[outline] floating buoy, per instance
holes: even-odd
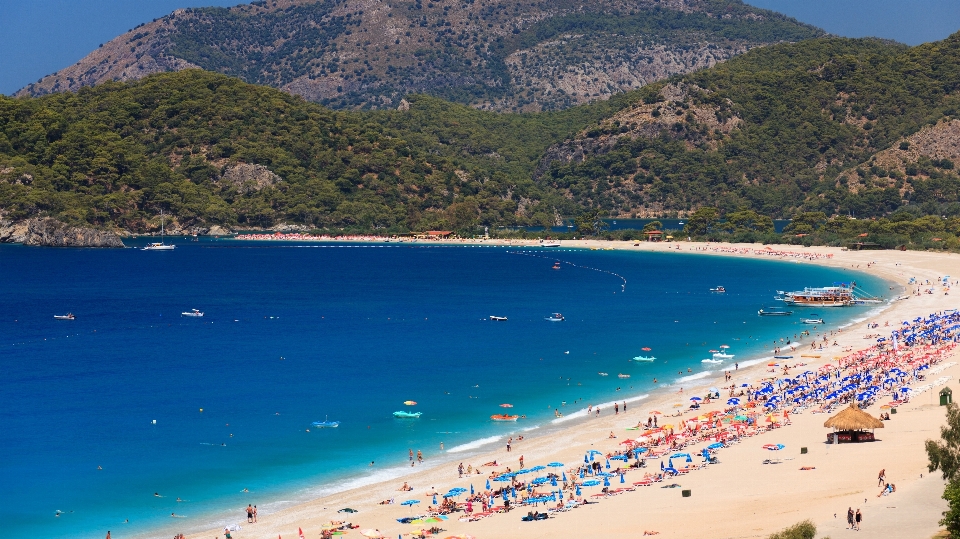
[[[156,424],[158,422],[155,420],[156,419],[152,420],[152,424]]]
[[[203,412],[203,408],[199,408],[199,412],[201,413]]]

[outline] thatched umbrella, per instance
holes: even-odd
[[[855,431],[880,428],[884,428],[883,422],[877,419],[860,409],[855,403],[851,402],[850,406],[824,422],[824,427],[832,428],[842,431]]]

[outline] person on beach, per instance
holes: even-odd
[[[519,459],[519,463],[521,470],[524,466],[524,457],[522,454]]]
[[[246,509],[247,515],[247,519],[248,523],[252,523],[253,521],[253,509],[252,504],[248,504],[247,508]]]
[[[856,512],[855,517],[856,530],[859,531],[860,529],[860,524],[862,520],[862,515],[860,509],[858,508]]]
[[[883,469],[879,472],[878,481],[878,486],[880,486],[884,484],[885,478],[885,469]]]
[[[509,452],[511,451],[512,438],[513,437],[509,438],[506,444],[506,451]]]
[[[253,521],[255,524],[258,520],[258,513],[257,506],[253,506]]]
[[[625,413],[627,409],[627,405],[625,401],[624,401],[622,405],[622,409],[624,413]]]
[[[414,459],[414,454],[412,448],[408,450],[409,454],[409,461],[412,463]]]
[[[109,530],[106,535],[106,539],[111,539],[111,533]]]
[[[848,529],[853,529],[854,527],[854,513],[851,506],[850,508],[849,506],[847,516]]]
[[[417,457],[418,463],[422,464],[423,460],[423,456],[421,450],[418,450],[417,453]]]

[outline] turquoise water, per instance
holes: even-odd
[[[64,250],[0,246],[0,282],[4,282],[4,301],[0,303],[0,365],[4,373],[0,395],[0,472],[8,481],[0,499],[9,516],[4,528],[15,537],[113,536],[170,535],[238,520],[246,503],[257,503],[263,513],[312,496],[405,473],[408,449],[422,449],[429,464],[495,448],[510,431],[555,429],[554,408],[574,419],[582,406],[642,396],[656,389],[651,379],[669,382],[703,376],[708,350],[727,343],[740,361],[767,355],[772,339],[800,332],[798,317],[757,317],[756,309],[772,305],[774,292],[855,279],[870,293],[886,292],[886,284],[867,276],[797,263],[660,253],[397,245],[264,244],[211,240],[179,243],[176,252],[125,250]],[[819,311],[831,329],[867,313],[864,307]],[[528,419],[508,425],[488,421],[503,402]],[[419,420],[393,419],[405,400],[418,401]],[[659,360],[651,365],[632,362],[644,346]],[[305,429],[325,418],[342,422],[338,429]],[[202,319],[183,318],[179,313],[195,307],[207,313]],[[54,321],[53,314],[76,313],[75,321]],[[565,314],[565,322],[544,321],[552,311]],[[508,322],[489,322],[489,315],[507,316]],[[722,283],[726,295],[707,291]]]

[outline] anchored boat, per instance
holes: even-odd
[[[508,319],[507,317],[501,316],[497,316],[491,315],[490,317],[489,315],[489,320],[494,321],[507,321]]]
[[[419,418],[423,412],[415,412],[397,411],[393,412],[393,416],[397,418]]]
[[[75,316],[71,313],[67,313],[66,315],[54,315],[54,319],[59,320],[75,320]]]
[[[553,313],[549,316],[544,318],[548,321],[555,322],[563,321],[565,320],[564,316],[560,313]]]
[[[519,417],[518,415],[498,414],[490,416],[491,420],[496,421],[516,421]]]

